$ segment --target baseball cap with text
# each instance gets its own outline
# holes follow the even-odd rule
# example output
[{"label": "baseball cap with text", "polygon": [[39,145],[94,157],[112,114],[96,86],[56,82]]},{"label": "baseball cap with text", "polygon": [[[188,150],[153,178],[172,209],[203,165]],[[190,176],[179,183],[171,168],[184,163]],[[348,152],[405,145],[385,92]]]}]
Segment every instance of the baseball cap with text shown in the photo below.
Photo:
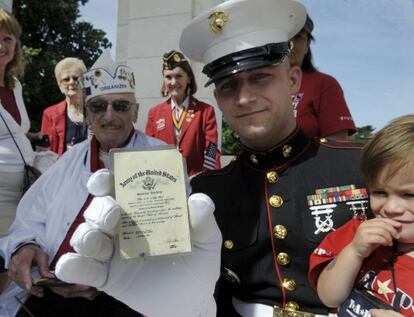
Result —
[{"label": "baseball cap with text", "polygon": [[90,69],[81,75],[78,80],[85,97],[85,102],[94,97],[106,94],[117,93],[135,93],[135,81],[133,72],[131,68],[125,65],[117,65],[113,60],[110,54],[109,50],[105,50]]}]

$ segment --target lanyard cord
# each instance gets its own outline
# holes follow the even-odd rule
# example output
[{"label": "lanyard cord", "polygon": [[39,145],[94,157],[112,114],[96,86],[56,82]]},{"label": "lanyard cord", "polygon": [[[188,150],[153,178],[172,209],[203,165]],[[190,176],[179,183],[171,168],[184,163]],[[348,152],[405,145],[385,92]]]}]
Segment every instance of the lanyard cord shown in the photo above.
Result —
[{"label": "lanyard cord", "polygon": [[[393,286],[395,294],[397,294],[397,285],[395,275],[394,263],[395,263],[400,253],[398,251],[398,241],[394,239],[392,249],[393,249],[393,253],[391,257],[389,262],[390,266],[391,276]],[[393,306],[393,310],[397,312],[399,312],[400,309],[400,305],[399,301],[395,300],[394,299]]]}]

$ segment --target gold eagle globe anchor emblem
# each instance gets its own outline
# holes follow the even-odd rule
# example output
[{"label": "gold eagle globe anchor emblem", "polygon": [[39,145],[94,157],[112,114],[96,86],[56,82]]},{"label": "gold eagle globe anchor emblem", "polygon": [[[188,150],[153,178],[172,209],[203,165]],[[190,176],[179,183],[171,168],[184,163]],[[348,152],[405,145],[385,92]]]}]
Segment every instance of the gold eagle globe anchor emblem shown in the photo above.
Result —
[{"label": "gold eagle globe anchor emblem", "polygon": [[216,10],[215,11],[211,13],[208,19],[210,20],[210,28],[212,32],[217,33],[218,33],[222,32],[225,25],[229,20],[229,17],[225,12]]}]

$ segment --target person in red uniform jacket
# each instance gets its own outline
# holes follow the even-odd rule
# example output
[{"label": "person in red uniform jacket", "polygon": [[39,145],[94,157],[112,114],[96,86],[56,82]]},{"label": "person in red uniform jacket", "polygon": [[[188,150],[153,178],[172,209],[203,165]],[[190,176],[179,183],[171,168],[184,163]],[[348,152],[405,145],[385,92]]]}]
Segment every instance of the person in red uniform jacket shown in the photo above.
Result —
[{"label": "person in red uniform jacket", "polygon": [[169,96],[168,100],[154,107],[149,110],[146,128],[146,134],[164,141],[169,144],[175,144],[187,162],[187,171],[190,176],[207,169],[220,169],[220,152],[217,145],[218,134],[214,108],[210,105],[200,101],[193,97],[197,89],[195,77],[189,63],[181,53],[173,50],[164,54],[163,59],[163,84],[161,89],[161,93],[164,97]]},{"label": "person in red uniform jacket", "polygon": [[81,59],[69,57],[60,61],[55,67],[55,76],[61,92],[65,95],[65,99],[59,103],[46,108],[43,113],[41,127],[41,135],[48,135],[50,142],[50,150],[57,153],[60,156],[68,149],[74,145],[86,139],[87,135],[87,126],[83,114],[83,107],[78,101],[78,90],[77,79],[81,73],[86,72],[86,67]]},{"label": "person in red uniform jacket", "polygon": [[297,122],[308,135],[316,137],[327,137],[339,140],[344,140],[356,131],[355,125],[345,100],[343,90],[335,78],[327,74],[318,71],[313,64],[310,43],[314,38],[311,33],[313,29],[313,22],[308,15],[306,23],[300,32],[292,38],[293,46],[289,58],[290,64],[300,66],[302,70],[302,80],[299,92],[292,97],[292,101]]}]

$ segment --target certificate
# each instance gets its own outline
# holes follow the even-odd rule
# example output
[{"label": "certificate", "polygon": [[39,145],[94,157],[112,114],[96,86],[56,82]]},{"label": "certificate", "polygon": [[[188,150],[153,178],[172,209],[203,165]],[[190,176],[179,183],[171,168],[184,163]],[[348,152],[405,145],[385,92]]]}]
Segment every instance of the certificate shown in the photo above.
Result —
[{"label": "certificate", "polygon": [[122,209],[119,227],[119,238],[121,255],[124,259],[152,256],[186,253],[191,251],[191,244],[186,189],[186,176],[183,158],[176,148],[167,145],[149,148],[135,149],[117,149],[111,150],[111,157],[114,174],[115,190],[115,197]]}]

